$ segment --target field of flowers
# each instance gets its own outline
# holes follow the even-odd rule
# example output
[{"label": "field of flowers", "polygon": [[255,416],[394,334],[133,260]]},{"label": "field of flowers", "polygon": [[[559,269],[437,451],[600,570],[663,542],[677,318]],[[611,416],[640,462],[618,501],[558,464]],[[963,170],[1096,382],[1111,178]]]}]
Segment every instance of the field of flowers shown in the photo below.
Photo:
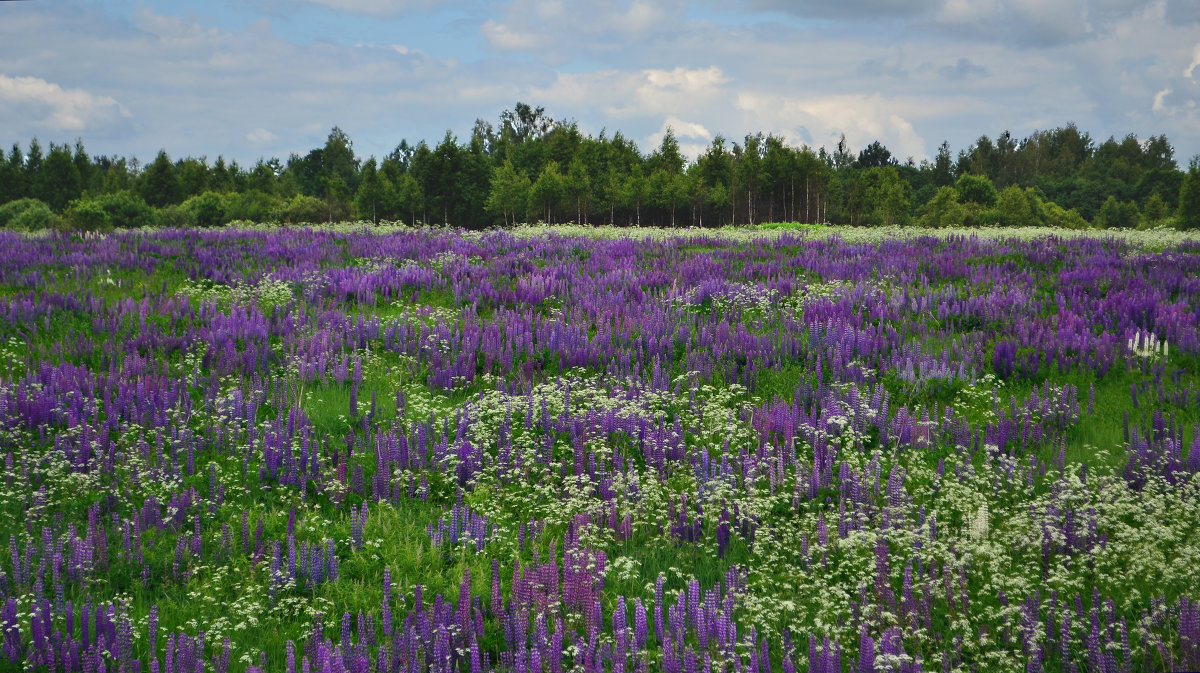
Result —
[{"label": "field of flowers", "polygon": [[366,231],[342,230],[178,230],[83,238],[0,236],[0,547],[0,669],[100,673],[352,672],[683,673],[1198,670],[1200,658],[1200,242],[1092,236],[844,236],[805,232],[760,236],[687,233],[632,237],[560,232]]}]

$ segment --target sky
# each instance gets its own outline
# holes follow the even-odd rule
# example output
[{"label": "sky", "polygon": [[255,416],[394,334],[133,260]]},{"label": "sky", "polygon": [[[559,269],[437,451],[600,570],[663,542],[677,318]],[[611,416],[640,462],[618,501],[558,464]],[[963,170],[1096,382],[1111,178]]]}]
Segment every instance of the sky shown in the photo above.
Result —
[{"label": "sky", "polygon": [[348,133],[359,156],[384,156],[403,139],[438,143],[448,131],[464,140],[479,117],[493,123],[518,101],[544,107],[550,117],[575,121],[587,134],[622,132],[648,153],[671,127],[686,154],[694,157],[718,134],[735,141],[757,131],[782,135],[790,144],[833,148],[842,133],[855,150],[879,139],[899,158],[927,159],[947,140],[954,152],[1007,130],[1017,137],[1073,122],[1099,142],[1109,137],[1168,135],[1181,166],[1200,151],[1200,0],[519,0],[478,2],[421,0],[26,0],[0,2],[0,142],[83,142],[90,154],[136,156],[146,163],[162,148],[174,158],[224,156],[244,164],[319,148],[335,124]]}]

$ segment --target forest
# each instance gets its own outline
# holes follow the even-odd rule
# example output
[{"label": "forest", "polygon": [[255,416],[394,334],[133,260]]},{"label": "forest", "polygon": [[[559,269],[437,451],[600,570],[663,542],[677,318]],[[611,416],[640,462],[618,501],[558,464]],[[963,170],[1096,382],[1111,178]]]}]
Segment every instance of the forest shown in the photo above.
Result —
[{"label": "forest", "polygon": [[780,222],[930,226],[1045,226],[1071,228],[1200,228],[1200,165],[1195,158],[1182,170],[1167,136],[1095,139],[1072,123],[1019,138],[1006,131],[993,138],[986,135],[956,153],[943,141],[932,160],[900,159],[878,140],[854,153],[844,136],[834,148],[798,146],[775,134],[753,133],[738,141],[717,135],[694,161],[685,156],[670,129],[649,153],[620,132],[584,134],[575,121],[554,119],[542,108],[519,102],[493,123],[479,118],[465,140],[448,131],[437,143],[401,141],[383,158],[359,156],[348,133],[334,126],[323,146],[286,158],[262,158],[252,166],[202,156],[173,159],[165,149],[146,165],[134,157],[88,155],[83,142],[14,144],[0,162],[0,227],[23,230],[54,228],[86,230],[148,226],[219,226],[233,221],[311,223],[352,219],[447,225],[472,229],[531,222],[680,227],[706,227]]}]

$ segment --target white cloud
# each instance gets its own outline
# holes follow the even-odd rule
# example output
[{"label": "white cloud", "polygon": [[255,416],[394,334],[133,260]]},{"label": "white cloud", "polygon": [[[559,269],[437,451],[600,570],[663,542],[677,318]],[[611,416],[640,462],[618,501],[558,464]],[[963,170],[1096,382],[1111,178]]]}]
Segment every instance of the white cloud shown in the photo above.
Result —
[{"label": "white cloud", "polygon": [[26,114],[36,124],[48,130],[73,132],[96,128],[130,116],[130,112],[112,97],[95,95],[79,88],[65,89],[59,85],[38,77],[10,77],[0,73],[0,107]]},{"label": "white cloud", "polygon": [[[1183,157],[1200,150],[1200,53],[1194,23],[1178,23],[1179,0],[841,0],[740,0],[740,13],[701,11],[717,0],[517,0],[443,6],[428,0],[355,1],[313,39],[309,22],[328,20],[327,11],[296,11],[301,0],[252,0],[248,25],[180,15],[163,0],[149,0],[131,13],[114,3],[17,3],[5,22],[6,49],[0,50],[0,74],[31,76],[62,91],[20,103],[0,97],[0,116],[10,137],[27,138],[56,126],[68,139],[81,134],[92,152],[150,155],[165,146],[175,156],[224,154],[245,161],[317,147],[335,123],[350,132],[359,153],[385,154],[401,139],[437,141],[448,127],[464,139],[476,117],[492,120],[518,100],[545,107],[551,117],[576,119],[585,133],[620,132],[652,149],[670,122],[688,154],[718,133],[734,140],[759,130],[786,135],[792,141],[830,147],[844,130],[857,149],[878,138],[898,156],[927,157],[943,138],[960,150],[980,136],[1009,129],[1016,135],[1073,121],[1096,137],[1167,133]],[[411,9],[430,12],[393,25],[385,20]],[[292,11],[270,13],[277,26],[251,13],[282,6]],[[61,102],[73,92],[88,94],[80,104]],[[63,35],[50,50],[42,35]]]},{"label": "white cloud", "polygon": [[392,18],[414,10],[428,10],[437,6],[435,0],[288,0],[291,5],[306,5],[319,6],[332,11],[354,14],[379,18]]},{"label": "white cloud", "polygon": [[246,134],[245,138],[253,144],[260,145],[268,143],[278,138],[274,133],[262,128],[256,128]]},{"label": "white cloud", "polygon": [[1172,90],[1168,87],[1162,89],[1155,94],[1152,107],[1153,111],[1158,112],[1164,111],[1166,108],[1164,101],[1165,97],[1171,94]]},{"label": "white cloud", "polygon": [[919,160],[927,157],[927,143],[905,115],[911,116],[918,108],[920,102],[889,99],[879,95],[833,95],[808,98],[746,92],[738,95],[736,105],[758,124],[752,127],[781,135],[793,142],[799,140],[811,145],[832,147],[843,132],[852,147],[857,150],[877,139],[900,157],[911,156]]},{"label": "white cloud", "polygon": [[537,34],[516,29],[504,23],[489,19],[481,27],[481,32],[491,47],[501,51],[519,51],[536,49],[541,43],[541,37]]},{"label": "white cloud", "polygon": [[1191,78],[1197,67],[1200,67],[1200,43],[1197,43],[1193,48],[1193,56],[1189,65],[1183,73],[1184,78],[1185,77]]}]

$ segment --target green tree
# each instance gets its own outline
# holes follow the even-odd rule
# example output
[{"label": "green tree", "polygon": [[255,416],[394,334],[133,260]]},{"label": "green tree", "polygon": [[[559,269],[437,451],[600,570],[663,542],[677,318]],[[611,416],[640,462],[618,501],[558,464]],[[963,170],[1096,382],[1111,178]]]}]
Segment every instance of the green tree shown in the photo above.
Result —
[{"label": "green tree", "polygon": [[340,175],[335,174],[326,178],[324,194],[328,213],[329,222],[345,220],[349,215],[349,201],[351,194],[349,187]]},{"label": "green tree", "polygon": [[397,206],[402,212],[406,212],[410,214],[409,226],[415,226],[417,221],[415,214],[417,210],[423,210],[425,206],[425,197],[421,185],[411,171],[403,175],[401,179],[395,186],[395,197]]},{"label": "green tree", "polygon": [[156,158],[145,170],[138,180],[138,192],[144,201],[154,207],[164,207],[181,201],[180,195],[181,191],[179,179],[174,166],[165,150],[160,150]]},{"label": "green tree", "polygon": [[276,194],[278,185],[275,166],[261,159],[255,163],[255,167],[251,170],[247,180],[247,189],[254,190],[270,195]]},{"label": "green tree", "polygon": [[494,172],[491,182],[491,187],[486,204],[488,212],[501,215],[506,225],[511,223],[515,224],[518,210],[524,210],[529,202],[531,185],[529,178],[517,172],[510,160],[506,159]]},{"label": "green tree", "polygon": [[734,152],[736,165],[734,174],[738,184],[738,191],[745,195],[746,199],[747,222],[752,226],[755,221],[757,195],[762,175],[762,157],[761,152],[764,140],[761,133],[754,135],[746,135],[744,147],[739,148],[735,145]]},{"label": "green tree", "polygon": [[349,137],[340,127],[334,126],[328,136],[321,155],[323,176],[328,179],[336,176],[341,179],[351,194],[357,189],[359,166],[359,162],[355,155],[352,142]]},{"label": "green tree", "polygon": [[1196,155],[1190,162],[1188,171],[1181,185],[1179,196],[1179,214],[1181,226],[1186,229],[1200,229],[1200,155]]},{"label": "green tree", "polygon": [[74,146],[72,160],[76,167],[79,173],[81,181],[81,191],[98,191],[99,186],[98,181],[99,175],[91,158],[87,153],[83,144],[82,139],[77,139]]},{"label": "green tree", "polygon": [[1154,192],[1147,200],[1143,208],[1143,214],[1146,220],[1151,223],[1157,223],[1167,218],[1170,214],[1170,209],[1166,202],[1158,192]]},{"label": "green tree", "polygon": [[78,199],[82,191],[82,179],[69,147],[51,144],[50,150],[41,169],[37,172],[34,182],[34,196],[49,205],[53,210],[61,212],[71,200]]},{"label": "green tree", "polygon": [[176,163],[176,171],[179,181],[181,198],[186,199],[203,193],[208,190],[209,170],[204,159],[186,158]]},{"label": "green tree", "polygon": [[626,207],[631,207],[635,210],[637,227],[641,225],[641,208],[649,193],[649,182],[643,174],[641,165],[635,165],[632,170],[625,178],[622,188],[622,204]]},{"label": "green tree", "polygon": [[622,202],[622,196],[624,181],[616,165],[609,163],[602,175],[599,192],[603,201],[609,205],[610,212],[609,225],[615,225],[615,210],[618,204]]},{"label": "green tree", "polygon": [[25,157],[23,167],[24,167],[25,181],[31,191],[34,190],[38,180],[38,175],[42,169],[43,165],[44,157],[41,145],[36,137],[31,140],[29,150]]},{"label": "green tree", "polygon": [[563,178],[559,171],[559,166],[557,162],[551,161],[546,164],[537,180],[533,183],[530,194],[531,204],[540,211],[544,211],[546,215],[545,223],[553,223],[553,208],[559,204],[565,193],[565,187]]},{"label": "green tree", "polygon": [[23,198],[28,196],[28,188],[25,180],[24,167],[24,157],[19,145],[14,143],[6,160],[0,160],[0,204]]},{"label": "green tree", "polygon": [[730,193],[725,184],[721,183],[716,183],[708,187],[707,192],[707,204],[712,207],[717,216],[717,226],[722,226],[722,222],[721,213],[727,208],[731,207],[731,202]]},{"label": "green tree", "polygon": [[384,186],[377,169],[377,162],[373,156],[364,164],[360,177],[359,186],[354,199],[354,205],[360,217],[369,214],[373,224],[378,224],[377,209],[384,196]]},{"label": "green tree", "polygon": [[863,196],[862,208],[865,222],[882,225],[907,224],[911,216],[911,201],[908,184],[900,178],[898,171],[894,166],[877,167],[863,170],[860,183],[860,192]]},{"label": "green tree", "polygon": [[569,164],[564,187],[567,195],[575,205],[577,210],[576,224],[586,224],[585,215],[591,195],[591,180],[587,169],[581,158],[577,156]]}]

